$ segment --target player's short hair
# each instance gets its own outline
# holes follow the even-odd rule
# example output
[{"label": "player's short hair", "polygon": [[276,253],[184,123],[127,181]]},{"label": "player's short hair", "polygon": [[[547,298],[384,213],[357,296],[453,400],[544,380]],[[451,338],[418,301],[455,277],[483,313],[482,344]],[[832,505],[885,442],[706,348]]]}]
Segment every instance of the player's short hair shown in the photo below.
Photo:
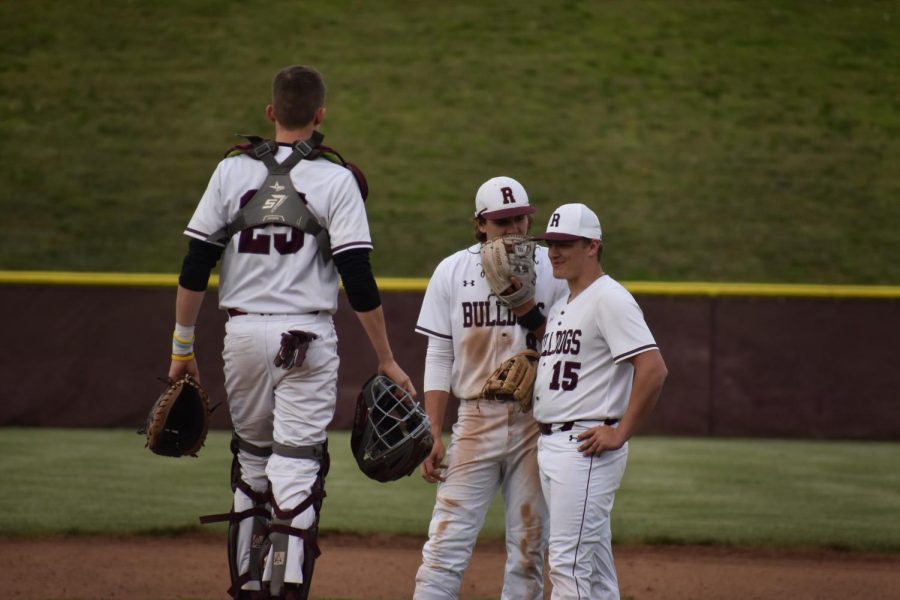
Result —
[{"label": "player's short hair", "polygon": [[287,129],[298,129],[306,126],[312,122],[318,109],[324,105],[326,92],[324,81],[321,74],[313,68],[300,65],[294,65],[283,69],[276,74],[272,87],[272,101],[275,117],[279,124]]},{"label": "player's short hair", "polygon": [[[473,218],[474,230],[474,236],[477,242],[481,243],[485,243],[487,240],[487,235],[479,230],[479,225],[484,225],[486,221],[486,218],[482,216],[477,216]],[[532,217],[529,213],[528,215],[526,215],[528,222],[528,226],[527,230],[530,230],[533,221]]]},{"label": "player's short hair", "polygon": [[586,246],[590,245],[590,243],[594,241],[598,241],[599,243],[596,260],[600,264],[603,251],[603,240],[590,240],[592,239],[582,237],[580,240],[582,244]]}]

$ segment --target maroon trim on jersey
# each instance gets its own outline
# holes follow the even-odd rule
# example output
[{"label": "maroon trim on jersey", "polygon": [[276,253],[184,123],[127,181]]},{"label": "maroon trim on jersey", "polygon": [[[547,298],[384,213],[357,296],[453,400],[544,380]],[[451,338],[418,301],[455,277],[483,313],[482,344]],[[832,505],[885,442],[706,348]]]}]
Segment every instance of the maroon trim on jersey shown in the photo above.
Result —
[{"label": "maroon trim on jersey", "polygon": [[353,248],[364,248],[373,249],[373,246],[371,242],[355,241],[338,246],[332,247],[332,253],[335,254]]},{"label": "maroon trim on jersey", "polygon": [[209,234],[190,228],[186,228],[183,233],[187,236],[192,238],[209,244],[221,248],[225,248],[227,244],[217,241],[213,240],[209,240]]},{"label": "maroon trim on jersey", "polygon": [[535,208],[530,205],[524,205],[526,206],[515,207],[493,211],[483,211],[479,214],[477,216],[492,220],[500,219],[514,216],[531,214],[535,212]]},{"label": "maroon trim on jersey", "polygon": [[632,350],[628,352],[622,354],[618,356],[613,357],[614,362],[618,362],[626,358],[654,349],[658,349],[658,344],[650,344]]},{"label": "maroon trim on jersey", "polygon": [[430,330],[420,326],[416,326],[415,331],[423,334],[437,337],[449,340],[452,340],[452,336],[443,334],[436,332]]},{"label": "maroon trim on jersey", "polygon": [[210,235],[208,233],[197,230],[188,227],[184,229],[185,234],[195,234],[204,238],[206,238]]}]

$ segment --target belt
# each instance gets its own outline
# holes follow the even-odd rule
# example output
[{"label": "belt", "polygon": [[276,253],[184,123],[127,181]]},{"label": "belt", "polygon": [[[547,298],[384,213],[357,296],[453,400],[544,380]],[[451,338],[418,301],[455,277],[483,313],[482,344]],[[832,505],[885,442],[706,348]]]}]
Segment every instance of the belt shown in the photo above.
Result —
[{"label": "belt", "polygon": [[491,400],[501,402],[518,402],[514,395],[510,394],[498,394],[493,394],[484,395],[480,398],[475,398],[472,400],[477,400],[481,399],[486,400]]},{"label": "belt", "polygon": [[[557,431],[563,432],[570,431],[577,421],[570,421],[561,424],[545,423],[538,423],[539,429],[542,435],[549,435],[553,432],[552,429],[554,425],[561,425]],[[611,426],[619,422],[619,418],[608,418],[600,420],[602,424],[607,426]]]},{"label": "belt", "polygon": [[[231,317],[243,316],[249,314],[249,313],[240,310],[238,309],[230,308],[226,311],[230,318]],[[305,315],[318,315],[320,311],[317,310],[304,313],[298,313]],[[271,316],[277,314],[283,314],[281,313],[252,313],[257,314],[264,316]]]}]

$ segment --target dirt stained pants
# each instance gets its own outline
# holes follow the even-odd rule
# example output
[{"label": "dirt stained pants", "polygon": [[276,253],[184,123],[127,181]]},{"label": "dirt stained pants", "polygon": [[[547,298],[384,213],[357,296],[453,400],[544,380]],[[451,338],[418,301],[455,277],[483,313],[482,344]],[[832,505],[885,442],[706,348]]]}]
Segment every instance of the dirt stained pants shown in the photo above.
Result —
[{"label": "dirt stained pants", "polygon": [[522,414],[517,403],[483,399],[461,401],[446,458],[446,481],[438,484],[435,506],[429,528],[429,538],[423,549],[423,561],[416,575],[415,600],[454,599],[458,597],[463,575],[492,500],[499,489],[504,500],[507,559],[501,598],[505,600],[538,600],[543,598],[543,558],[547,541],[545,529],[547,513],[540,486],[537,464],[536,448],[539,431],[531,414]]}]

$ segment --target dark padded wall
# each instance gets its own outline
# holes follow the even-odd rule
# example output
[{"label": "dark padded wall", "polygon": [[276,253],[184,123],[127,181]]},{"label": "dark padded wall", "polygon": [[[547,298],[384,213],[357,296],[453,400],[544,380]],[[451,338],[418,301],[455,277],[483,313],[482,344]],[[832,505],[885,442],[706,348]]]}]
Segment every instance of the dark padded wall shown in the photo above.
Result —
[{"label": "dark padded wall", "polygon": [[[674,435],[900,439],[900,359],[900,299],[877,300],[662,296],[637,296],[671,372],[658,407],[643,429],[647,433]],[[166,375],[174,313],[174,290],[148,288],[0,285],[0,309],[4,323],[0,353],[0,426],[107,427],[138,427],[163,384],[155,379]],[[338,406],[332,428],[349,428],[357,392],[377,366],[363,331],[343,297],[336,319],[340,358]],[[395,355],[421,392],[426,338],[413,332],[421,293],[383,293],[384,307]],[[210,293],[203,305],[197,343],[203,382],[215,402],[224,400],[221,352],[225,317],[216,307],[216,293]],[[225,404],[213,414],[213,427],[230,427]],[[456,406],[450,403],[447,424],[453,422]]]}]

